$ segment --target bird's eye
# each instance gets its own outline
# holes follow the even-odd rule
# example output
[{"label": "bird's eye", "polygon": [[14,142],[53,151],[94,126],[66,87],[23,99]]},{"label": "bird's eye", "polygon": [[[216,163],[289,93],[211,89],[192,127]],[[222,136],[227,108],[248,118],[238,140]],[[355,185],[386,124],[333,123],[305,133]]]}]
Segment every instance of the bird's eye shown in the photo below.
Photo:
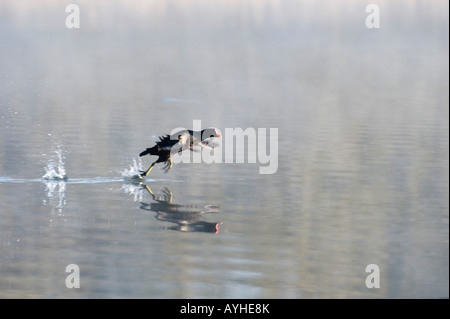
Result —
[{"label": "bird's eye", "polygon": [[210,137],[214,137],[214,135],[210,135]]}]

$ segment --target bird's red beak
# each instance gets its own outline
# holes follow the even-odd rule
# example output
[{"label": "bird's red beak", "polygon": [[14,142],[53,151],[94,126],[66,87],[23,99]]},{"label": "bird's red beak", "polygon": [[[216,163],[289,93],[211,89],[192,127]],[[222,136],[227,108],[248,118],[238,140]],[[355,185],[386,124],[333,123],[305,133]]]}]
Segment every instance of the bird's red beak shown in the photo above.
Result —
[{"label": "bird's red beak", "polygon": [[220,138],[222,137],[216,129],[215,130],[216,135],[219,139]]}]

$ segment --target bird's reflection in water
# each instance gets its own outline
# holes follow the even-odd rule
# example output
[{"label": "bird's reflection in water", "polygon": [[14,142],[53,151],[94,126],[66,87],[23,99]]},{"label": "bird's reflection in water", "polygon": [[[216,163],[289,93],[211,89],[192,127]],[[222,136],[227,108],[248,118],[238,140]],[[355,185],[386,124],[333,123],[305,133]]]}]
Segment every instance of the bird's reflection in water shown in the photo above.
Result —
[{"label": "bird's reflection in water", "polygon": [[197,232],[218,233],[220,222],[209,222],[201,220],[203,214],[210,213],[219,213],[219,205],[193,205],[177,204],[172,202],[173,198],[172,192],[166,187],[159,194],[155,195],[147,184],[141,183],[141,186],[147,190],[153,199],[153,202],[149,203],[140,202],[140,208],[144,210],[151,211],[156,213],[156,219],[175,224],[167,229],[185,232]]}]

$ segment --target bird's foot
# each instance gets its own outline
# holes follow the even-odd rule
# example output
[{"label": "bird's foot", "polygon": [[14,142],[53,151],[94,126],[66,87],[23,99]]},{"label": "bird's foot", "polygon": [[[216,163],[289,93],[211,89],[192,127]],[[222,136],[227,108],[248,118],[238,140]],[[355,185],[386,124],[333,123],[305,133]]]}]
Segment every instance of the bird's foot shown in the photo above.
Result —
[{"label": "bird's foot", "polygon": [[173,165],[172,161],[167,161],[164,167],[163,166],[164,172],[165,173],[167,174],[169,172]]}]

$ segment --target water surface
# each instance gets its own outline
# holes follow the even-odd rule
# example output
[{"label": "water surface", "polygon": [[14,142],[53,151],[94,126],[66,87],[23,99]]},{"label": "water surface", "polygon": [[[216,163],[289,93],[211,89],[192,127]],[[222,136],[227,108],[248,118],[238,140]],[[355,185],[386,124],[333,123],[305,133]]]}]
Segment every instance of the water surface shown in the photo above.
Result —
[{"label": "water surface", "polygon": [[[65,3],[50,1],[30,2],[3,0],[0,9],[0,298],[440,298],[449,296],[449,195],[448,108],[449,101],[448,60],[448,3],[439,1],[381,1],[381,29],[365,28],[365,6],[374,1],[252,1],[240,2],[199,0],[190,2],[152,1],[80,1],[81,29],[72,30],[65,28]],[[162,135],[177,127],[191,128],[194,119],[219,128],[278,128],[279,165],[275,175],[259,175],[259,164],[176,164],[167,175],[156,167],[142,185],[122,176],[136,168],[138,154]],[[80,269],[80,289],[66,289],[66,265],[77,264]],[[368,289],[365,284],[367,264],[380,266],[380,289]],[[43,179],[51,163],[56,171],[61,162],[69,179]],[[144,168],[151,164],[150,156],[140,162]]]}]

